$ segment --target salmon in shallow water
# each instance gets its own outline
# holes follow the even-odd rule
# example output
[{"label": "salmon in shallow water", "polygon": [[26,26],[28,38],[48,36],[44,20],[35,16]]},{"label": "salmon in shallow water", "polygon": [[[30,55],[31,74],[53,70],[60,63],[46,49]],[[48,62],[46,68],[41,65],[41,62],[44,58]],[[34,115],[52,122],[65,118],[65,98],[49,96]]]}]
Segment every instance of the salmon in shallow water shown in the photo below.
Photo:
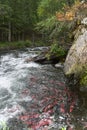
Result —
[{"label": "salmon in shallow water", "polygon": [[44,119],[40,120],[36,125],[34,125],[30,127],[34,130],[37,130],[41,127],[47,126],[51,124],[52,124],[52,120],[50,119]]}]

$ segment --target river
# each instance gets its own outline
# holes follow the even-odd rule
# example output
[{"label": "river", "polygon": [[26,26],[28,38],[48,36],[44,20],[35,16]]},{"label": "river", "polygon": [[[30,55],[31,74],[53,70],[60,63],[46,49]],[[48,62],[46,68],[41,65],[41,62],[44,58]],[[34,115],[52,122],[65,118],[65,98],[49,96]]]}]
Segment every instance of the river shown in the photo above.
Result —
[{"label": "river", "polygon": [[[78,100],[78,96],[75,92],[71,92],[66,84],[66,79],[63,72],[62,67],[58,69],[51,65],[43,65],[35,63],[31,61],[27,63],[26,59],[36,56],[39,52],[46,48],[45,47],[41,48],[34,48],[36,49],[27,48],[24,50],[16,50],[0,54],[0,128],[5,127],[9,128],[9,130],[67,130],[82,130],[84,125],[86,125],[86,123],[87,117],[85,116],[86,108],[84,113],[82,115],[83,108],[80,109],[81,102]],[[80,123],[83,122],[82,124]]]}]

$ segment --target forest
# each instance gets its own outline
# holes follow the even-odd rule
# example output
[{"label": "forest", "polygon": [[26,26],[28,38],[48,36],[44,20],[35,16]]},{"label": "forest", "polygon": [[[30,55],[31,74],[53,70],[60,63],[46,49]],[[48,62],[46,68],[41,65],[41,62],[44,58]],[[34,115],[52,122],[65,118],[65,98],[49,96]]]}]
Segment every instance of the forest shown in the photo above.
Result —
[{"label": "forest", "polygon": [[[40,0],[0,0],[0,40],[1,42],[22,41],[30,40],[34,41],[34,40],[39,38],[42,40],[49,42],[58,39],[59,37],[61,41],[63,41],[63,37],[67,35],[70,29],[71,28],[67,28],[67,24],[66,20],[63,20],[62,22],[56,17],[60,16],[59,18],[61,17],[61,13],[64,13],[72,7],[76,2],[79,3],[79,0]],[[60,37],[61,35],[62,32],[62,37]]]}]

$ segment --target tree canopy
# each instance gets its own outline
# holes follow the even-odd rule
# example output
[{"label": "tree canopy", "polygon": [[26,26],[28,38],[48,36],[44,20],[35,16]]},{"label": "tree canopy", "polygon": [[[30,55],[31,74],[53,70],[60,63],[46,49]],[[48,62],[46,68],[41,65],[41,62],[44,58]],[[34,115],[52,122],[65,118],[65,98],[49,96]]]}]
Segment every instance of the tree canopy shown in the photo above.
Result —
[{"label": "tree canopy", "polygon": [[[40,0],[34,1],[36,0],[27,0],[29,1],[25,0],[0,0],[0,32],[1,38],[0,40],[8,40],[9,34],[10,36],[10,37],[9,41],[14,40],[22,39],[24,34],[26,33],[24,32],[28,33],[34,29],[34,26],[37,21],[37,9],[38,1]],[[9,31],[10,29],[10,33]]]},{"label": "tree canopy", "polygon": [[[36,31],[40,33],[38,34],[46,33],[47,36],[48,34],[50,38],[54,38],[58,37],[59,32],[61,32],[61,28],[63,31],[66,27],[66,24],[64,20],[62,21],[60,17],[64,15],[65,16],[65,9],[67,10],[72,7],[73,3],[74,5],[76,1],[80,1],[78,0],[0,0],[0,41],[12,41],[25,40],[30,37],[31,37],[32,33]],[[63,15],[61,15],[62,13]]]}]

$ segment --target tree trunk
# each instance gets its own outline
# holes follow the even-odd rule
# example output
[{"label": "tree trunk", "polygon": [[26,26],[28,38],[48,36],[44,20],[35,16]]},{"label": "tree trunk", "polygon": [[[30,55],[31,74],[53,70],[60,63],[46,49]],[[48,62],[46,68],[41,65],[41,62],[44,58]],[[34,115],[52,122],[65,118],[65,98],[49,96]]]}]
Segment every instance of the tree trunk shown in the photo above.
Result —
[{"label": "tree trunk", "polygon": [[34,46],[35,43],[35,36],[33,32],[32,37],[32,42]]},{"label": "tree trunk", "polygon": [[18,34],[18,41],[22,40],[21,39],[21,36],[19,32]]},{"label": "tree trunk", "polygon": [[4,36],[2,31],[1,40],[2,42],[4,40]]},{"label": "tree trunk", "polygon": [[8,41],[11,42],[11,22],[9,22],[8,27],[9,31],[8,29]]},{"label": "tree trunk", "polygon": [[25,40],[24,31],[22,34],[22,40],[24,41]]}]

